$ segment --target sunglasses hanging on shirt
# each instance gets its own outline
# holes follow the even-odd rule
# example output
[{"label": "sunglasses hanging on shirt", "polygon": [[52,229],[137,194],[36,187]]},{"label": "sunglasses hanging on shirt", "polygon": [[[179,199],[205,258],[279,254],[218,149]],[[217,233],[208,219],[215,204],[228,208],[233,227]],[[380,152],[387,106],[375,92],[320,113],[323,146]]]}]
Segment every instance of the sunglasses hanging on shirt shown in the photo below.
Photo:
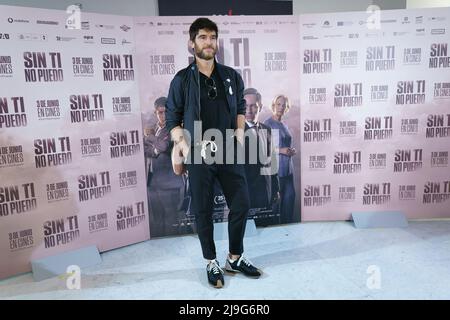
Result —
[{"label": "sunglasses hanging on shirt", "polygon": [[207,78],[205,81],[206,86],[207,84],[208,90],[208,97],[210,100],[214,100],[217,96],[217,88],[215,82],[213,78]]}]

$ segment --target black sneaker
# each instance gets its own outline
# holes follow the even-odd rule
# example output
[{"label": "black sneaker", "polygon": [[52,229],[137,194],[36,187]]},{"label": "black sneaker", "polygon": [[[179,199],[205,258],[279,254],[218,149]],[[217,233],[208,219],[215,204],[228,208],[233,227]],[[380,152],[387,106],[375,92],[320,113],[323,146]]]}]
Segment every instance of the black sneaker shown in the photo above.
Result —
[{"label": "black sneaker", "polygon": [[258,278],[262,275],[262,271],[255,267],[250,260],[246,259],[242,254],[239,259],[233,262],[232,263],[228,257],[226,260],[225,267],[226,271],[235,273],[236,272],[240,272],[247,276],[251,277]]},{"label": "black sneaker", "polygon": [[219,265],[219,262],[216,260],[210,260],[212,261],[208,264],[206,269],[209,283],[215,287],[216,288],[222,288],[224,284],[224,279],[223,274],[224,272]]}]

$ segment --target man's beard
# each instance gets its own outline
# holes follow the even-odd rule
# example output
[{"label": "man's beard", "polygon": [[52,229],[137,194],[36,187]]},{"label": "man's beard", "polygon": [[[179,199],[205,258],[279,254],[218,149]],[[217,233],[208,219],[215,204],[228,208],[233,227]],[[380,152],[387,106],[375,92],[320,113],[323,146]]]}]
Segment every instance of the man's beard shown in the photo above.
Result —
[{"label": "man's beard", "polygon": [[[215,55],[217,51],[217,49],[215,49],[212,47],[207,47],[202,49],[198,49],[196,45],[195,44],[194,50],[195,48],[195,55],[200,58],[205,60],[209,60],[214,59]],[[214,51],[210,54],[206,54],[202,51],[204,50],[209,48],[210,48]]]}]

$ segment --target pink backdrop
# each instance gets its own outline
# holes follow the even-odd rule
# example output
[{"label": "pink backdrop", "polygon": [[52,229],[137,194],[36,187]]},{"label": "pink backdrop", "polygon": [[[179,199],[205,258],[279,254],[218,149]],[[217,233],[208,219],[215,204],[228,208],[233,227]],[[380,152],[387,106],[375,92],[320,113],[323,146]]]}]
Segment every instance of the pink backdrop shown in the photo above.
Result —
[{"label": "pink backdrop", "polygon": [[[450,148],[450,77],[448,43],[448,34],[450,22],[450,8],[382,11],[380,29],[369,29],[367,22],[369,15],[364,12],[306,15],[300,16],[300,54],[302,61],[300,73],[302,132],[302,217],[304,221],[349,219],[352,211],[373,211],[398,210],[404,212],[408,218],[428,218],[449,217],[450,177],[448,165],[448,155]],[[438,60],[437,67],[429,64]]]},{"label": "pink backdrop", "polygon": [[31,270],[31,260],[90,245],[96,245],[100,252],[149,239],[142,140],[140,126],[141,121],[138,91],[134,51],[133,18],[82,13],[82,30],[65,29],[65,25],[69,15],[62,11],[45,10],[2,6],[0,10],[0,27],[2,34],[0,41],[0,173],[0,278]]}]

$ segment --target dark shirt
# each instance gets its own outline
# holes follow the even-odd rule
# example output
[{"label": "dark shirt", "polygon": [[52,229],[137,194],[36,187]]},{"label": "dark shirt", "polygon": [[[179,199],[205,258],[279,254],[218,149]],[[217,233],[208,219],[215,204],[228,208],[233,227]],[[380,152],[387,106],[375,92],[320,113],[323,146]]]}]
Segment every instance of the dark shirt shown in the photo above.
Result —
[{"label": "dark shirt", "polygon": [[[223,153],[225,157],[226,145],[226,130],[232,128],[232,120],[226,96],[225,87],[215,68],[210,76],[214,81],[217,91],[217,96],[213,99],[209,98],[208,91],[213,90],[205,83],[208,77],[202,73],[199,73],[200,79],[200,99],[201,109],[200,116],[202,123],[202,134],[207,130],[212,128],[220,130],[223,138],[222,143],[224,148]],[[217,141],[217,137],[212,137],[211,140]]]},{"label": "dark shirt", "polygon": [[213,99],[208,98],[208,91],[212,89],[206,85],[207,76],[200,72],[200,99],[201,107],[202,133],[204,133],[207,129],[214,128],[219,129],[225,136],[225,130],[232,128],[231,123],[231,117],[225,93],[225,86],[214,68],[210,78],[213,79],[217,89],[217,96]]}]

